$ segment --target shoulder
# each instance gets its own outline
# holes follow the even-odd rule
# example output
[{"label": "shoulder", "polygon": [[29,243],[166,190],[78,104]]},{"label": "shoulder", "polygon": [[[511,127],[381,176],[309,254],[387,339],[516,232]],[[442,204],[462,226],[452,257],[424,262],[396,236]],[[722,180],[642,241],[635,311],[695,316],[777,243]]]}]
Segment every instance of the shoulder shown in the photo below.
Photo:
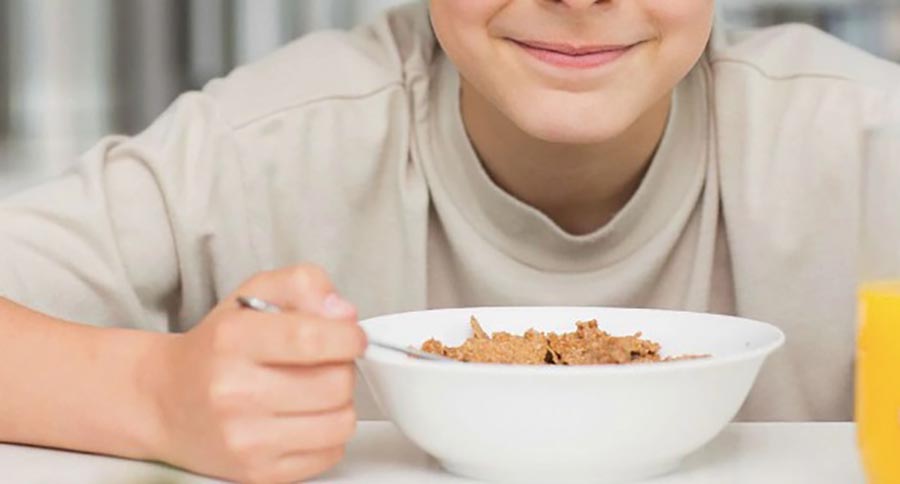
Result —
[{"label": "shoulder", "polygon": [[309,34],[250,64],[240,67],[225,77],[210,82],[203,91],[215,104],[232,128],[243,127],[279,114],[289,114],[320,103],[355,101],[363,102],[381,95],[404,91],[406,79],[417,71],[425,72],[435,46],[426,9],[423,5],[410,5],[389,12],[373,22],[350,31],[327,30]]},{"label": "shoulder", "polygon": [[900,89],[900,65],[881,59],[813,27],[800,24],[789,24],[758,30],[740,32],[718,31],[711,45],[709,56],[711,64],[718,69],[742,69],[771,81],[789,81],[795,79],[819,79],[858,84],[862,87],[886,91]]},{"label": "shoulder", "polygon": [[741,32],[718,29],[714,34],[707,55],[712,73],[718,109],[765,111],[771,116],[780,113],[779,118],[816,118],[829,113],[835,127],[863,130],[873,126],[900,122],[900,65],[877,57],[810,26],[789,24],[764,29]]},{"label": "shoulder", "polygon": [[[714,85],[717,91],[717,104],[740,108],[752,103],[795,114],[805,111],[811,116],[828,112],[856,122],[861,129],[880,124],[900,122],[900,65],[877,57],[810,26],[791,24],[746,32],[726,32],[721,30],[715,33],[707,55],[711,67]],[[813,105],[828,107],[827,111],[812,110]]]},{"label": "shoulder", "polygon": [[706,56],[712,82],[713,120],[722,194],[733,227],[746,226],[755,238],[766,232],[769,243],[792,250],[821,244],[822,234],[839,232],[852,222],[859,192],[858,184],[865,161],[865,144],[870,131],[900,121],[900,66],[867,53],[811,27],[795,24],[739,33],[718,31],[714,36]]}]

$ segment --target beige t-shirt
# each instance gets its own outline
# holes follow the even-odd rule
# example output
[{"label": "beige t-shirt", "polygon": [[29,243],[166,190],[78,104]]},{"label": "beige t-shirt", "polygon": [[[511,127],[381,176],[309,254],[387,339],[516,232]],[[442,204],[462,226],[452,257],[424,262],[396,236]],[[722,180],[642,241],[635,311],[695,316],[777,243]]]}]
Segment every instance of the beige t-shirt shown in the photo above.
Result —
[{"label": "beige t-shirt", "polygon": [[[0,294],[56,316],[95,324],[180,332],[196,324],[219,299],[257,271],[307,261],[325,266],[341,292],[358,305],[363,317],[399,311],[461,305],[624,305],[732,313],[778,324],[788,335],[788,345],[768,363],[742,415],[751,419],[851,419],[857,237],[867,129],[900,120],[900,67],[871,57],[807,27],[788,26],[730,38],[718,31],[703,59],[677,89],[667,133],[639,191],[611,223],[590,235],[567,235],[547,217],[499,189],[484,172],[465,133],[458,108],[458,75],[435,41],[423,6],[410,6],[352,32],[324,32],[308,36],[196,92],[184,95],[145,132],[135,137],[108,137],[85,155],[72,173],[0,203]],[[371,401],[360,392],[360,415],[375,416]]]}]

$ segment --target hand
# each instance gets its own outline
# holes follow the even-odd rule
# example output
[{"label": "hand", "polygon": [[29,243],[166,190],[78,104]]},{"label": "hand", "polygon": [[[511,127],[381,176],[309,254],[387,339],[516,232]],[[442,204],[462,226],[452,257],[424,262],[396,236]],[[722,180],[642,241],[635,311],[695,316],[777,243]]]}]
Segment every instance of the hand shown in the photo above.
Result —
[{"label": "hand", "polygon": [[[355,378],[354,359],[362,355],[368,342],[358,323],[355,308],[335,294],[326,274],[317,268],[302,266],[258,274],[225,299],[194,330],[170,339],[160,351],[162,361],[154,389],[157,394],[160,427],[158,449],[162,460],[194,471],[241,482],[290,482],[309,478],[334,466],[342,458],[344,446],[354,433],[356,418],[352,403]],[[240,308],[236,300],[238,295],[258,297],[280,306],[284,312],[277,314],[262,313]]]}]

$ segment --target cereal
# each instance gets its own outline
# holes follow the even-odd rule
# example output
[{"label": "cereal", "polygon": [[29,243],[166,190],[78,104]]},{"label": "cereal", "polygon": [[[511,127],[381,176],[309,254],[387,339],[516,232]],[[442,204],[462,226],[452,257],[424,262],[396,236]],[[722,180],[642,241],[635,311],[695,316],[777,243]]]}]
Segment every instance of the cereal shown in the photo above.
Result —
[{"label": "cereal", "polygon": [[458,347],[449,347],[434,339],[427,340],[421,347],[422,351],[466,362],[539,365],[544,364],[575,365],[624,364],[669,361],[707,357],[709,355],[689,355],[665,358],[659,355],[660,348],[658,343],[641,338],[641,333],[621,337],[613,336],[599,329],[596,320],[576,323],[576,331],[559,335],[553,332],[546,334],[530,328],[522,337],[501,331],[488,336],[476,319],[472,317],[470,323],[474,334]]},{"label": "cereal", "polygon": [[430,353],[442,355],[465,362],[492,363],[541,364],[545,364],[549,349],[544,335],[534,330],[527,331],[523,336],[519,336],[504,332],[499,332],[489,336],[484,332],[477,320],[473,317],[470,322],[474,334],[459,347],[447,347],[434,339],[424,342],[422,350]]}]

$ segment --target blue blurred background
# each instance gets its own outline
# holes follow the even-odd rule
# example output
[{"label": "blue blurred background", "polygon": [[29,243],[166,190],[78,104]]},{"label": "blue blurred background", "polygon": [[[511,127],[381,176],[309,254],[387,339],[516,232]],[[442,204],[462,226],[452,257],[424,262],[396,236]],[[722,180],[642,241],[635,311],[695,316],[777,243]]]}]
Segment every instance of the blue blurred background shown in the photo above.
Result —
[{"label": "blue blurred background", "polygon": [[[348,27],[376,16],[381,10],[405,0],[0,0],[0,195],[63,170],[79,154],[105,133],[132,133],[144,127],[182,91],[193,88],[310,30],[331,27]],[[740,27],[762,26],[792,21],[811,23],[878,55],[900,61],[900,0],[718,0],[727,23]]]}]

